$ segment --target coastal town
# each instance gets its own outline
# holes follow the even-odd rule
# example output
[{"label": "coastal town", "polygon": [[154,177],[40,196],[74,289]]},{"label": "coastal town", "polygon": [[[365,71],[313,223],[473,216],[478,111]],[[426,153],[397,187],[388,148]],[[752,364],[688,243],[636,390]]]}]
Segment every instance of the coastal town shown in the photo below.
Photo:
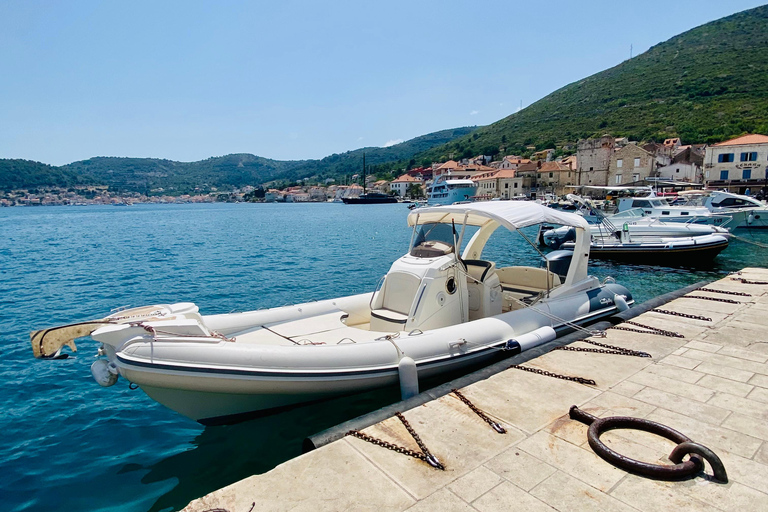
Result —
[{"label": "coastal town", "polygon": [[418,167],[392,172],[400,175],[391,181],[366,175],[364,188],[361,175],[350,176],[350,184],[339,184],[330,180],[314,184],[310,178],[284,189],[268,188],[255,184],[232,190],[210,190],[196,194],[173,195],[161,189],[148,194],[113,192],[106,186],[85,186],[66,189],[16,190],[0,195],[0,206],[73,205],[127,205],[139,203],[284,202],[341,202],[344,198],[359,197],[366,190],[395,196],[402,200],[425,199],[434,180],[441,176],[473,181],[476,191],[473,200],[511,199],[533,199],[544,197],[562,197],[579,186],[636,186],[657,183],[676,184],[680,187],[701,187],[719,189],[740,194],[764,196],[768,178],[768,135],[748,134],[712,145],[686,144],[677,137],[658,142],[641,143],[610,135],[582,140],[575,144],[537,151],[531,146],[529,156],[509,155],[498,158],[482,155],[473,158],[434,163],[429,167]]}]

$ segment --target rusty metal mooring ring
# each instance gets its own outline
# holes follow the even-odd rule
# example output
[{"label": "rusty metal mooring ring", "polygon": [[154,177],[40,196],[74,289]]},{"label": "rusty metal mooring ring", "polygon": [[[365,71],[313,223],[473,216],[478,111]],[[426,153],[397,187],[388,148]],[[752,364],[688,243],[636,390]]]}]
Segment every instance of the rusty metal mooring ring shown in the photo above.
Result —
[{"label": "rusty metal mooring ring", "polygon": [[[598,418],[580,409],[575,405],[570,408],[569,414],[570,418],[589,425],[588,436],[589,445],[600,457],[613,465],[631,473],[661,480],[680,480],[692,477],[704,469],[702,458],[708,461],[713,470],[715,480],[724,483],[728,482],[727,473],[719,457],[708,448],[693,442],[685,435],[667,426],[651,421],[638,418],[617,416],[604,418]],[[644,431],[661,436],[678,444],[669,455],[669,460],[676,464],[667,466],[647,463],[624,456],[607,447],[600,439],[601,434],[612,429],[631,429]],[[682,457],[690,453],[690,458],[685,462]]]}]

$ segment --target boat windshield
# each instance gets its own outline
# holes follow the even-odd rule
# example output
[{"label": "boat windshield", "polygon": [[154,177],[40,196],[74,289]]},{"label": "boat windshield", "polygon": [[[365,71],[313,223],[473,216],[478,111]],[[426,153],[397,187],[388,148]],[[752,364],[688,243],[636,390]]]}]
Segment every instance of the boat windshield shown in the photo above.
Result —
[{"label": "boat windshield", "polygon": [[455,233],[452,224],[436,223],[427,223],[415,226],[416,234],[410,252],[411,256],[426,258],[436,257],[449,254],[454,251],[454,236],[457,241],[459,237],[459,228]]},{"label": "boat windshield", "polygon": [[642,217],[647,216],[642,208],[631,208],[633,209],[626,210],[622,212],[617,213],[611,217],[618,218],[631,218]]}]

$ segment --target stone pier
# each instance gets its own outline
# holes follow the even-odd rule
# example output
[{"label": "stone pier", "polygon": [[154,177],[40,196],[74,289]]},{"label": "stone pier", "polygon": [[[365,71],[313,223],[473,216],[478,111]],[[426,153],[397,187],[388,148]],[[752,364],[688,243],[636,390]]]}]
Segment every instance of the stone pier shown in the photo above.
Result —
[{"label": "stone pier", "polygon": [[[528,362],[524,366],[595,380],[594,387],[511,368],[460,390],[468,399],[507,429],[506,435],[496,433],[452,393],[403,413],[430,451],[447,467],[437,471],[422,461],[349,436],[291,460],[264,474],[252,476],[191,502],[184,511],[199,512],[213,509],[237,512],[260,511],[330,510],[413,511],[582,511],[768,511],[768,284],[768,269],[749,268],[710,284],[706,288],[751,294],[747,296],[697,291],[667,303],[662,309],[708,317],[711,321],[647,312],[632,321],[681,334],[682,338],[614,329],[596,341],[652,354],[652,359],[622,355],[554,350]],[[657,481],[629,474],[597,457],[587,442],[587,426],[568,417],[572,404],[598,417],[631,416],[661,422],[713,450],[722,459],[729,476],[728,484],[715,483],[709,464],[700,476],[680,482]],[[660,437],[634,430],[613,430],[601,436],[607,447],[632,458],[655,464],[671,464],[667,457],[675,444]],[[418,451],[417,445],[396,416],[363,430],[369,435]],[[705,300],[696,296],[730,300],[738,303]],[[581,341],[570,346],[596,348]],[[633,330],[641,327],[620,324]]]}]

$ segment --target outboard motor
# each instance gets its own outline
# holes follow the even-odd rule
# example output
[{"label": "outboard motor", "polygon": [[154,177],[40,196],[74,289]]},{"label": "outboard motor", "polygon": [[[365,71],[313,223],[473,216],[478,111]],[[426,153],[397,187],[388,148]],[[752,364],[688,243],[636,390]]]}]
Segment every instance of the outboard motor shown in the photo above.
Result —
[{"label": "outboard motor", "polygon": [[569,269],[573,255],[573,251],[567,250],[557,250],[546,255],[541,262],[541,268],[547,268],[547,262],[549,262],[549,270],[554,273],[560,276],[561,280],[564,282]]}]

